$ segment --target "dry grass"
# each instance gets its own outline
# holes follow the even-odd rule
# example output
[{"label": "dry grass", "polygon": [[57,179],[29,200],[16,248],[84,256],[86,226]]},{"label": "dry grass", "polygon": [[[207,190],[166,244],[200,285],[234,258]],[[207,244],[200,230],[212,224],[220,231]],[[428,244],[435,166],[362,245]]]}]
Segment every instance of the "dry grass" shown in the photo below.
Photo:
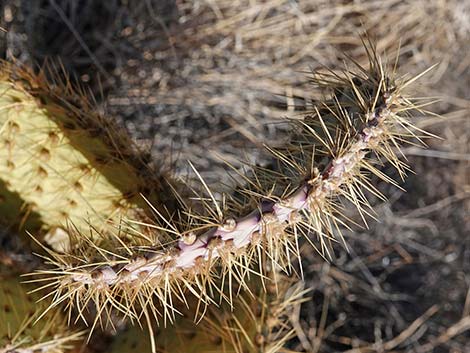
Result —
[{"label": "dry grass", "polygon": [[416,173],[404,185],[407,193],[396,190],[385,192],[393,195],[389,204],[377,203],[379,223],[366,230],[357,229],[348,236],[351,253],[338,249],[337,258],[331,265],[312,255],[306,262],[307,282],[315,288],[313,300],[305,305],[295,319],[299,340],[292,343],[292,349],[316,352],[466,352],[469,339],[470,291],[470,243],[468,235],[470,230],[470,118],[470,5],[468,1],[448,0],[293,1],[283,0],[261,1],[151,1],[131,2],[82,0],[80,8],[65,0],[38,1],[29,7],[26,0],[5,0],[0,25],[9,32],[0,34],[0,47],[6,57],[14,56],[23,61],[41,63],[47,56],[59,56],[64,65],[96,93],[103,92],[102,105],[144,143],[151,144],[156,159],[174,159],[179,174],[187,174],[188,158],[208,181],[227,180],[226,169],[220,158],[236,165],[244,153],[249,160],[262,164],[269,162],[260,148],[264,141],[275,141],[284,138],[283,116],[291,116],[309,108],[316,91],[309,83],[305,71],[341,65],[343,52],[362,62],[365,58],[358,34],[366,31],[377,40],[378,49],[393,55],[401,42],[399,61],[402,72],[417,73],[438,62],[422,89],[423,95],[443,97],[432,109],[443,115],[443,119],[431,116],[421,123],[423,127],[440,135],[444,140],[429,140],[430,150],[407,149],[408,155]]}]

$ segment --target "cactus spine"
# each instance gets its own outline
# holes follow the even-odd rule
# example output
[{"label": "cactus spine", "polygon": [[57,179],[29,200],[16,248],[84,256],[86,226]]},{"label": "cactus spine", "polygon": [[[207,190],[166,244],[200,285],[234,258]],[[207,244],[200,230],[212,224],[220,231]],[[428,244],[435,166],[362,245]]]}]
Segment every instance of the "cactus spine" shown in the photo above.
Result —
[{"label": "cactus spine", "polygon": [[[227,353],[272,353],[281,352],[286,342],[294,335],[288,318],[293,308],[305,300],[304,296],[306,292],[300,282],[294,285],[292,279],[279,274],[275,280],[271,273],[269,280],[268,290],[264,289],[259,280],[254,281],[252,293],[244,292],[235,299],[232,308],[226,302],[218,308],[212,307],[199,323],[195,323],[192,317],[192,309],[185,308],[183,316],[177,318],[175,324],[156,331],[155,343],[157,352],[194,353],[220,352]],[[133,326],[124,332],[118,333],[111,349],[111,353],[123,353],[134,351],[145,353],[151,353],[151,344],[146,334],[139,327]]]}]

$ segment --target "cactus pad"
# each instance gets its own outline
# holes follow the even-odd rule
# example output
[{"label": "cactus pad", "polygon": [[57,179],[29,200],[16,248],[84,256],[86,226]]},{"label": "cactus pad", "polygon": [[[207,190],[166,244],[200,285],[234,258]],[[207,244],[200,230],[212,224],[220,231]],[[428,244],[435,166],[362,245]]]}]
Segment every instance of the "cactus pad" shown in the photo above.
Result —
[{"label": "cactus pad", "polygon": [[67,323],[66,319],[61,312],[54,310],[49,312],[37,323],[34,321],[39,317],[40,311],[45,306],[36,304],[34,297],[29,296],[24,288],[17,279],[7,279],[0,277],[0,352],[10,352],[17,353],[36,352],[61,353],[69,351],[81,337],[82,333],[73,331],[67,327]]},{"label": "cactus pad", "polygon": [[0,209],[6,222],[15,223],[35,234],[41,229],[45,233],[49,232],[49,243],[60,241],[66,226],[72,226],[82,230],[89,229],[89,224],[108,224],[112,221],[118,222],[148,207],[140,194],[144,194],[152,203],[157,204],[162,185],[159,179],[145,161],[142,153],[136,148],[127,135],[98,113],[91,102],[68,83],[50,83],[44,78],[44,74],[37,75],[3,62],[0,67]]}]

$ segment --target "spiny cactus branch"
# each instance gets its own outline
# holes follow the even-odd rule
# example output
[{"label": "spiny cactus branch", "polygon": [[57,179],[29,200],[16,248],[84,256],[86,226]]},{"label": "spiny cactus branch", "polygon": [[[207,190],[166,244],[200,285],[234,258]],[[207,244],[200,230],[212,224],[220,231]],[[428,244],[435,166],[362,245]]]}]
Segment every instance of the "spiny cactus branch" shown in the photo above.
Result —
[{"label": "spiny cactus branch", "polygon": [[[371,52],[369,69],[359,68],[359,74],[346,70],[343,76],[333,74],[321,76],[318,82],[333,91],[332,98],[319,104],[313,113],[296,123],[305,139],[285,153],[272,151],[279,161],[289,165],[296,171],[297,188],[286,187],[280,196],[268,192],[262,187],[245,190],[254,199],[252,210],[239,217],[230,215],[238,212],[220,207],[204,182],[208,195],[201,203],[206,204],[209,199],[215,206],[207,206],[207,215],[198,216],[190,207],[180,222],[163,217],[156,209],[157,221],[152,227],[159,233],[177,235],[181,239],[175,244],[150,244],[146,247],[130,248],[131,254],[95,246],[91,252],[88,245],[71,256],[50,252],[49,262],[56,268],[39,272],[53,299],[53,306],[66,302],[69,310],[76,309],[81,318],[90,305],[96,306],[98,312],[93,325],[115,310],[134,321],[151,313],[157,321],[162,315],[165,321],[173,321],[178,309],[178,302],[184,302],[188,291],[199,298],[203,306],[215,301],[214,292],[231,302],[233,297],[231,285],[234,281],[248,289],[245,278],[252,273],[263,275],[263,269],[251,266],[265,256],[275,268],[287,270],[293,266],[293,258],[300,258],[299,238],[302,234],[313,244],[316,236],[320,243],[320,253],[328,255],[330,243],[341,236],[340,227],[349,225],[342,215],[339,199],[346,198],[364,215],[370,214],[371,210],[363,190],[382,196],[368,180],[371,173],[388,182],[394,181],[376,168],[368,155],[372,153],[391,162],[403,176],[408,167],[397,157],[395,148],[403,141],[416,136],[415,129],[408,118],[408,111],[419,108],[404,95],[403,89],[417,78],[397,79],[387,71],[378,57]],[[315,164],[317,154],[328,158],[329,162],[320,172]],[[230,285],[228,297],[221,289],[226,282]],[[222,287],[216,287],[217,277],[222,277]],[[273,180],[270,189],[274,189],[280,180]],[[183,222],[187,229],[178,230]]]}]

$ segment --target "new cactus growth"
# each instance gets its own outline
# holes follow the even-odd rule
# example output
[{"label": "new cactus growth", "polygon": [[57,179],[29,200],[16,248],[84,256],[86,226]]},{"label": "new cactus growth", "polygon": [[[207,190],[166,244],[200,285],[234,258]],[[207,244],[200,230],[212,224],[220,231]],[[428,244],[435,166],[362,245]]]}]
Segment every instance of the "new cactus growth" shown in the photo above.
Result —
[{"label": "new cactus growth", "polygon": [[17,279],[0,277],[0,353],[60,353],[71,352],[83,336],[83,332],[75,331],[68,327],[66,317],[58,310],[49,311],[36,325],[35,321],[45,308],[43,304],[38,307],[35,301],[37,298],[28,295],[25,288],[21,285]]},{"label": "new cactus growth", "polygon": [[48,233],[48,242],[52,245],[63,241],[67,227],[75,227],[85,234],[91,225],[104,230],[108,225],[115,229],[122,218],[136,218],[138,213],[149,208],[139,194],[144,194],[153,204],[160,204],[164,180],[145,160],[143,153],[139,151],[126,134],[121,131],[109,120],[97,113],[95,106],[82,92],[76,93],[76,89],[69,81],[59,80],[55,82],[47,81],[44,71],[37,75],[26,69],[16,67],[3,61],[0,65],[0,210],[2,214],[2,223],[9,225],[15,224],[37,236]]},{"label": "new cactus growth", "polygon": [[254,174],[251,178],[240,173],[243,200],[225,194],[221,202],[200,178],[205,193],[199,196],[199,205],[182,201],[182,213],[168,218],[155,208],[156,222],[148,225],[158,234],[153,239],[179,238],[175,242],[148,241],[135,246],[120,247],[109,243],[100,247],[86,239],[68,254],[50,252],[49,261],[54,268],[39,272],[46,287],[52,291],[53,307],[65,302],[71,312],[83,313],[93,304],[98,310],[93,325],[101,321],[103,316],[111,317],[114,312],[134,320],[145,317],[149,323],[163,316],[166,321],[174,321],[180,303],[185,303],[188,294],[198,298],[203,307],[215,301],[214,296],[226,287],[228,292],[224,297],[232,304],[235,283],[247,288],[248,275],[254,273],[265,275],[264,267],[253,265],[267,258],[271,267],[287,271],[292,266],[294,258],[300,258],[299,241],[302,236],[318,248],[321,254],[328,256],[330,245],[341,238],[341,226],[347,226],[348,222],[342,211],[348,200],[363,216],[372,212],[365,195],[367,191],[383,197],[370,181],[370,176],[375,175],[387,182],[394,182],[374,165],[377,160],[386,159],[403,175],[407,167],[397,156],[399,143],[417,136],[408,116],[410,111],[419,109],[404,91],[416,78],[395,77],[395,70],[389,71],[375,54],[369,51],[370,67],[344,71],[342,75],[332,74],[320,75],[314,79],[329,94],[329,98],[315,103],[315,109],[301,119],[291,121],[295,132],[289,146],[281,149],[269,148],[278,166],[277,170],[253,168]]}]

